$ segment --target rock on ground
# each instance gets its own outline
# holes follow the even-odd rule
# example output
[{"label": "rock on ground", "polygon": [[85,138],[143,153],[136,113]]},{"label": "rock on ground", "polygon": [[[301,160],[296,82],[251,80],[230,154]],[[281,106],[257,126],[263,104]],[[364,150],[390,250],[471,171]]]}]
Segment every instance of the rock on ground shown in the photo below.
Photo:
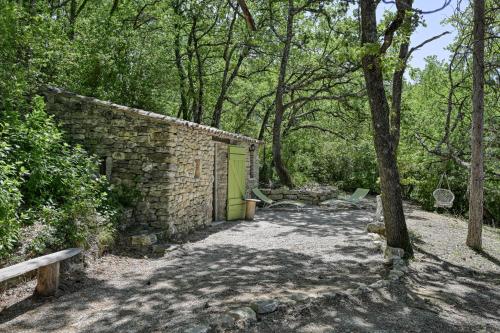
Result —
[{"label": "rock on ground", "polygon": [[277,310],[279,304],[278,301],[271,299],[267,300],[259,300],[254,302],[249,306],[258,314],[265,314],[273,312]]},{"label": "rock on ground", "polygon": [[378,234],[382,236],[385,236],[385,224],[382,222],[370,222],[372,223],[368,223],[366,228],[368,232]]},{"label": "rock on ground", "polygon": [[236,309],[229,312],[227,313],[231,316],[237,321],[241,321],[245,323],[249,323],[253,322],[257,320],[255,311],[252,308],[248,307],[243,307]]}]

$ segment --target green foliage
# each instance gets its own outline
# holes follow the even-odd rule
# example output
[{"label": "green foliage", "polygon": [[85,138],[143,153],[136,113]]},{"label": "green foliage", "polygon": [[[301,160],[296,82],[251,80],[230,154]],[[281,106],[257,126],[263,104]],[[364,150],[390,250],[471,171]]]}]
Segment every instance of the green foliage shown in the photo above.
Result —
[{"label": "green foliage", "polygon": [[121,184],[122,185],[116,186],[112,186],[112,190],[109,197],[109,202],[116,206],[127,208],[133,207],[139,200],[141,196],[139,189]]},{"label": "green foliage", "polygon": [[19,178],[17,174],[15,165],[6,163],[5,159],[11,147],[7,143],[0,139],[0,256],[11,251],[17,240],[20,227],[18,219],[17,211],[21,203],[22,197],[18,187],[19,185]]},{"label": "green foliage", "polygon": [[[302,135],[299,134],[286,140],[284,155],[288,157],[287,162],[297,184],[302,185],[310,182],[314,182],[322,184],[335,184],[342,190],[350,191],[359,187],[368,188],[374,191],[378,190],[377,180],[378,176],[376,162],[375,153],[369,137],[363,138],[366,133],[358,133],[359,141],[340,139],[333,141],[327,139],[327,135],[310,136],[303,132]],[[366,131],[367,127],[358,128],[359,131]]]},{"label": "green foliage", "polygon": [[[113,231],[117,213],[117,206],[110,199],[110,189],[104,177],[96,175],[98,168],[97,161],[91,157],[80,147],[71,147],[64,142],[61,134],[50,117],[45,113],[43,101],[39,96],[33,99],[31,110],[23,115],[13,112],[6,112],[1,115],[1,149],[0,180],[2,184],[2,194],[0,201],[0,236],[2,242],[0,246],[0,259],[6,258],[11,252],[17,240],[23,242],[25,255],[34,255],[71,246],[87,246],[91,236],[104,230]],[[34,229],[34,233],[25,236],[30,239],[20,239],[20,228]]]},{"label": "green foliage", "polygon": [[[181,94],[185,96],[189,111],[186,119],[192,120],[193,109],[203,110],[202,123],[210,124],[217,99],[221,92],[227,62],[226,80],[243,54],[241,68],[227,89],[222,108],[221,128],[257,137],[261,131],[267,147],[261,153],[261,178],[264,183],[275,182],[271,153],[276,87],[286,29],[287,2],[247,2],[258,26],[257,31],[250,32],[242,18],[237,14],[233,31],[229,33],[234,10],[227,1],[205,0],[168,1],[122,0],[114,12],[109,12],[114,1],[20,1],[0,0],[0,235],[0,258],[16,251],[39,253],[52,249],[97,241],[106,249],[112,241],[116,207],[133,206],[139,197],[137,190],[118,187],[111,191],[105,180],[95,176],[96,161],[80,148],[67,146],[53,121],[43,111],[42,100],[33,97],[42,85],[54,85],[82,94],[173,116],[179,116]],[[295,14],[293,41],[287,70],[285,104],[302,98],[303,102],[290,106],[284,114],[282,137],[284,160],[298,186],[312,182],[335,184],[348,192],[360,186],[379,192],[378,176],[368,104],[364,91],[361,70],[343,74],[346,68],[357,68],[362,55],[376,51],[380,46],[360,47],[358,13],[344,1],[315,1],[295,0],[297,9],[307,4],[311,10]],[[416,136],[433,149],[445,132],[449,88],[448,61],[442,63],[430,57],[422,70],[407,69],[412,78],[405,83],[400,146],[398,156],[401,179],[405,196],[420,203],[427,209],[433,209],[432,193],[444,171],[449,175],[451,189],[457,196],[453,211],[463,215],[467,210],[467,171],[451,159],[428,152]],[[469,43],[471,12],[449,18],[459,34],[450,49],[459,49],[463,62],[454,65],[450,76],[459,84],[452,98],[452,120],[458,124],[448,140],[450,145],[464,161],[469,157],[470,97],[471,84]],[[491,173],[499,174],[498,105],[498,39],[488,37],[486,58],[492,69],[487,73],[485,109],[486,177],[485,201],[488,212],[498,221],[500,214],[500,186]],[[381,60],[386,75],[401,65],[397,50],[405,34],[396,34],[393,45]],[[379,21],[379,33],[383,33],[394,12]],[[72,17],[72,4],[81,9]],[[445,155],[450,149],[443,144],[440,151]],[[456,112],[459,105],[464,105],[462,114]],[[176,40],[180,56],[176,60]],[[390,99],[390,84],[387,80],[387,91]],[[177,65],[179,59],[185,78]],[[493,33],[499,29],[491,25]]]},{"label": "green foliage", "polygon": [[[447,63],[438,61],[433,57],[429,57],[425,68],[421,70],[413,70],[411,74],[414,83],[407,85],[403,101],[405,113],[402,124],[402,137],[399,156],[399,161],[402,179],[408,197],[422,204],[427,209],[433,209],[432,191],[437,187],[441,174],[447,172],[451,189],[456,196],[452,211],[458,214],[466,214],[468,207],[468,170],[451,159],[452,154],[466,161],[470,158],[470,125],[472,76],[467,65],[450,72],[454,82],[465,82],[456,87],[451,95]],[[498,119],[497,112],[498,90],[487,85],[485,91],[485,168],[486,172],[485,183],[485,205],[488,222],[498,221],[500,218],[498,202],[500,202],[499,183],[498,177],[492,175],[498,164],[498,141],[496,131]],[[450,133],[447,142],[442,141],[445,134],[450,103],[452,107],[450,115]],[[430,154],[427,150],[435,151]]]}]

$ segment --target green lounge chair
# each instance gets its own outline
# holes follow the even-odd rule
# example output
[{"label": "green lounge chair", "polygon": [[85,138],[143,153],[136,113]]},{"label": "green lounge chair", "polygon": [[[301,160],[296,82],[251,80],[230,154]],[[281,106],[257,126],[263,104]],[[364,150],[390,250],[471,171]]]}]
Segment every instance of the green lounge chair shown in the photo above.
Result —
[{"label": "green lounge chair", "polygon": [[305,206],[305,203],[299,201],[287,200],[275,201],[271,199],[268,197],[257,188],[253,188],[255,189],[252,189],[253,194],[264,203],[264,208],[269,208],[274,207],[280,205],[289,205],[294,206],[297,208],[301,208]]},{"label": "green lounge chair", "polygon": [[340,199],[333,199],[324,201],[319,204],[322,205],[331,205],[336,203],[343,202],[350,203],[358,207],[361,200],[364,199],[369,192],[369,189],[357,188],[353,194],[347,197]]},{"label": "green lounge chair", "polygon": [[358,203],[363,199],[364,199],[369,192],[369,189],[357,188],[354,193],[350,196],[344,199],[346,201],[357,204]]}]

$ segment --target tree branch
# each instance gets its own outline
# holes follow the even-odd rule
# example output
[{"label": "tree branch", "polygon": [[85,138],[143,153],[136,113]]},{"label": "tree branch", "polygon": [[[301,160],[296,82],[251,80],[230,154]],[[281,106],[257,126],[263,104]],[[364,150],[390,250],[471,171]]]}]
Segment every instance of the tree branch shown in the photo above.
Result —
[{"label": "tree branch", "polygon": [[242,10],[243,15],[246,21],[248,28],[252,31],[257,31],[254,20],[249,10],[245,0],[238,0],[238,3]]},{"label": "tree branch", "polygon": [[417,50],[429,43],[440,38],[445,35],[451,33],[448,31],[446,31],[438,35],[432,37],[424,41],[416,46],[411,48],[406,57],[407,60],[415,50]]},{"label": "tree branch", "polygon": [[[430,14],[438,12],[442,10],[448,6],[451,2],[451,0],[445,0],[442,6],[436,9],[427,11],[421,10],[422,9],[412,8],[412,7],[405,4],[402,6],[405,6],[407,10],[408,10],[421,14]],[[382,0],[383,3],[388,4],[397,4],[398,1]]]},{"label": "tree branch", "polygon": [[[407,7],[411,8],[412,4],[412,0],[396,0],[397,11],[396,16],[391,22],[386,29],[384,33],[384,39],[382,44],[380,48],[380,54],[384,54],[391,45],[392,43],[395,32],[403,25],[406,14]],[[410,1],[410,4],[408,4],[404,1]]]}]

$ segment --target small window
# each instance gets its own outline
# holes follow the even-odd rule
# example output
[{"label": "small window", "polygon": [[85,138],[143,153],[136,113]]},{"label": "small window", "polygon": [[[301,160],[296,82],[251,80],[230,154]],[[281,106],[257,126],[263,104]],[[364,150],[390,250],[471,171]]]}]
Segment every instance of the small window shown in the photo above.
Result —
[{"label": "small window", "polygon": [[100,175],[106,176],[109,182],[110,179],[111,181],[112,163],[112,157],[109,157],[108,155],[108,157],[101,159],[99,166],[99,171]]},{"label": "small window", "polygon": [[200,178],[201,174],[201,163],[200,159],[196,159],[195,162],[195,172],[194,177],[196,178]]},{"label": "small window", "polygon": [[106,158],[102,158],[100,161],[99,166],[99,174],[102,176],[106,175]]}]

